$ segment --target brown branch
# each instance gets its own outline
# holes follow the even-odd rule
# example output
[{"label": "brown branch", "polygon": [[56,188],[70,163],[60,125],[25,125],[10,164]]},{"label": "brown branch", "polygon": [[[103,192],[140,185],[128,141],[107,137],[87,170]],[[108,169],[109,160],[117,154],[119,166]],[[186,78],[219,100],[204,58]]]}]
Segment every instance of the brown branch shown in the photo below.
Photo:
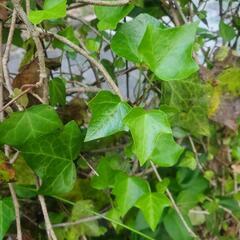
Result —
[{"label": "brown branch", "polygon": [[[52,225],[50,221],[50,219],[49,217],[47,208],[44,196],[40,195],[38,195],[38,197],[41,207],[44,218],[45,224],[47,235],[49,240],[57,240],[57,238],[53,230]],[[37,176],[36,181],[36,185],[38,190],[39,189],[41,185],[40,180]]]},{"label": "brown branch", "polygon": [[30,91],[33,87],[29,87],[31,88],[28,88],[15,97],[11,100],[5,105],[0,109],[0,112],[2,112],[8,107],[16,101],[21,97]]},{"label": "brown branch", "polygon": [[[3,33],[2,35],[3,25],[2,21],[0,21],[0,109],[4,108],[3,107],[4,98],[3,97],[3,88],[4,78],[3,74],[2,59],[2,39]],[[0,120],[2,121],[4,117],[4,114],[1,110],[0,115]]]},{"label": "brown branch", "polygon": [[[12,198],[14,206],[15,213],[16,219],[17,237],[18,240],[22,240],[21,220],[20,217],[19,203],[13,186],[12,183],[9,183],[8,185]],[[2,108],[4,99],[3,98],[3,90],[4,76],[2,62],[3,62],[2,55],[2,34],[3,26],[1,20],[0,23],[0,108]],[[4,117],[4,113],[2,112],[0,112],[0,122],[3,121]],[[10,163],[11,165],[11,161],[10,159]],[[5,148],[6,150],[8,149],[6,148]],[[15,158],[15,155],[14,156]]]},{"label": "brown branch", "polygon": [[43,99],[46,104],[48,101],[48,84],[47,73],[45,64],[45,60],[44,51],[43,47],[39,38],[39,32],[35,26],[30,23],[25,12],[24,11],[19,2],[19,0],[12,0],[14,7],[19,15],[26,26],[28,31],[32,37],[35,43],[37,51],[37,55],[39,62],[39,67],[40,71],[39,76],[40,80],[39,81],[36,85],[38,87],[43,87]]},{"label": "brown branch", "polygon": [[6,87],[10,95],[13,95],[12,85],[11,85],[8,68],[7,64],[8,64],[11,47],[13,38],[14,30],[15,30],[15,26],[17,15],[17,13],[15,9],[13,11],[11,23],[9,31],[8,37],[4,54],[2,60],[3,68],[3,72],[6,85]]},{"label": "brown branch", "polygon": [[130,0],[118,0],[112,1],[96,0],[79,0],[76,2],[80,3],[84,3],[90,5],[107,6],[111,7],[122,6],[129,4],[132,1]]},{"label": "brown branch", "polygon": [[67,45],[77,52],[78,53],[85,57],[88,60],[100,71],[105,78],[107,82],[109,85],[118,96],[123,100],[123,98],[118,87],[110,75],[101,63],[99,63],[96,59],[91,56],[83,49],[66,38],[55,33],[50,32],[48,31],[46,32],[39,28],[38,27],[39,32],[40,32],[43,34],[47,34],[52,36],[61,42]]},{"label": "brown branch", "polygon": [[22,236],[21,224],[20,215],[19,204],[16,194],[15,190],[12,183],[8,183],[9,188],[13,202],[15,211],[16,222],[17,232],[17,240],[21,240],[23,239]]},{"label": "brown branch", "polygon": [[90,217],[86,217],[73,222],[67,222],[58,224],[54,224],[53,226],[54,228],[63,227],[68,227],[81,224],[84,223],[94,221],[100,219],[102,219],[102,216],[88,216]]}]

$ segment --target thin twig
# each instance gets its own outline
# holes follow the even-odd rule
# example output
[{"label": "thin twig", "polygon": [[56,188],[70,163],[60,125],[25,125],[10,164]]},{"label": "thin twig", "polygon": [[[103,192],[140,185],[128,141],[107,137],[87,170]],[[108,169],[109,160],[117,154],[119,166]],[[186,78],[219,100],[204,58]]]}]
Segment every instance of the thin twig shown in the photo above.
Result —
[{"label": "thin twig", "polygon": [[15,212],[16,221],[17,233],[17,240],[22,240],[22,233],[21,226],[20,215],[19,204],[16,194],[15,190],[12,183],[8,183],[8,185],[12,198],[14,206]]},{"label": "thin twig", "polygon": [[28,88],[20,93],[20,94],[15,97],[11,100],[5,105],[0,109],[0,112],[2,112],[8,107],[16,101],[21,97],[31,90],[33,87],[29,87],[31,88]]},{"label": "thin twig", "polygon": [[35,26],[30,23],[25,12],[24,11],[19,2],[19,0],[12,0],[14,7],[19,15],[26,26],[28,31],[32,37],[35,43],[37,51],[37,55],[39,62],[39,71],[40,69],[39,78],[40,79],[39,81],[36,85],[36,87],[43,87],[43,99],[46,104],[48,101],[48,84],[47,73],[45,64],[45,60],[44,51],[43,47],[39,38],[39,32]]},{"label": "thin twig", "polygon": [[196,149],[195,145],[190,135],[189,137],[188,137],[193,151],[195,156],[195,157],[198,167],[199,168],[201,172],[203,172],[203,168],[199,160],[198,153]]},{"label": "thin twig", "polygon": [[[4,102],[3,93],[3,88],[4,78],[3,74],[2,59],[2,38],[3,34],[2,36],[3,24],[1,20],[0,23],[0,109],[4,108],[3,107]],[[3,120],[4,117],[4,113],[2,112],[0,112],[0,120]]]},{"label": "thin twig", "polygon": [[130,0],[119,0],[111,1],[95,0],[79,0],[76,2],[80,3],[84,3],[90,5],[107,6],[111,7],[118,6],[123,6],[128,4],[132,1]]},{"label": "thin twig", "polygon": [[102,219],[102,216],[88,216],[90,217],[86,217],[73,222],[68,222],[57,224],[51,225],[54,227],[52,228],[64,227],[68,227],[81,224],[84,223],[94,221],[100,219]]},{"label": "thin twig", "polygon": [[[57,238],[53,230],[52,225],[50,221],[50,218],[49,217],[47,208],[44,196],[40,195],[38,195],[38,197],[41,207],[44,218],[45,224],[47,235],[49,240],[57,240]],[[36,185],[38,189],[39,189],[41,185],[40,182],[39,178],[37,177],[36,181]]]},{"label": "thin twig", "polygon": [[42,31],[42,29],[38,28],[39,31],[44,34],[48,34],[48,35],[52,36],[61,42],[62,42],[70,47],[77,52],[83,56],[93,64],[102,74],[105,78],[107,82],[109,85],[118,96],[122,99],[124,99],[123,98],[116,84],[110,75],[101,63],[100,63],[83,49],[66,38],[55,33],[48,31]]},{"label": "thin twig", "polygon": [[8,37],[4,54],[2,60],[3,68],[3,72],[6,85],[6,87],[10,95],[13,95],[12,85],[11,85],[8,68],[7,64],[8,64],[9,57],[12,43],[15,27],[16,20],[17,16],[17,13],[15,9],[13,11],[11,23],[9,30],[9,32]]},{"label": "thin twig", "polygon": [[[175,210],[179,217],[185,228],[189,234],[191,236],[195,238],[197,238],[197,236],[189,226],[185,219],[184,218],[179,208],[175,202],[175,201],[171,193],[168,189],[167,187],[166,192]],[[152,161],[150,162],[156,176],[159,182],[162,182],[162,179],[159,173],[158,172],[156,167]]]}]

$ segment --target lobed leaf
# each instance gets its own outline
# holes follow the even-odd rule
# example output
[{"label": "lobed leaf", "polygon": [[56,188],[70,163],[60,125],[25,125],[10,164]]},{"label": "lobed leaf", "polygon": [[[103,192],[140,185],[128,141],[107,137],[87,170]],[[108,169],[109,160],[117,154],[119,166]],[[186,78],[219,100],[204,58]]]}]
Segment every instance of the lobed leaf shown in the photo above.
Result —
[{"label": "lobed leaf", "polygon": [[27,142],[42,136],[53,132],[63,127],[62,123],[57,114],[55,110],[51,107],[47,105],[37,105],[27,109],[26,111],[22,112],[17,112],[13,113],[6,119],[0,124],[0,133],[1,131],[0,140],[0,145],[6,144],[14,146],[19,146],[23,145]]},{"label": "lobed leaf", "polygon": [[130,110],[131,108],[126,102],[122,102],[119,97],[115,95],[108,91],[101,91],[88,103],[92,112],[92,118],[89,125],[85,139],[85,142],[112,135],[118,132],[123,131],[128,129],[124,126],[123,121],[124,118]]},{"label": "lobed leaf", "polygon": [[30,12],[28,18],[29,16],[29,20],[34,24],[38,24],[45,20],[49,20],[53,19],[62,18],[66,16],[66,10],[67,0],[53,0],[55,1],[49,0],[45,0],[44,3],[43,10],[35,10]]},{"label": "lobed leaf", "polygon": [[198,66],[195,62],[192,57],[192,51],[196,32],[198,23],[193,23],[191,24],[187,24],[179,27],[164,29],[152,25],[148,25],[147,29],[142,40],[138,50],[141,55],[142,61],[148,65],[150,69],[154,72],[157,77],[161,79],[166,81],[175,80],[180,80],[188,77],[192,74],[198,70]]},{"label": "lobed leaf", "polygon": [[96,6],[94,7],[95,13],[97,17],[99,19],[98,26],[97,24],[99,30],[115,29],[120,20],[124,18],[124,17],[128,15],[134,7],[133,5],[127,5],[123,6],[112,7],[104,6]]},{"label": "lobed leaf", "polygon": [[73,161],[78,155],[81,147],[82,137],[80,130],[76,123],[73,121],[67,124],[62,131],[27,142],[21,149],[23,156],[27,162],[30,167],[35,171],[37,175],[41,177],[42,181],[42,185],[39,191],[44,194],[50,195],[68,192],[72,189],[76,178],[76,172],[75,167]]},{"label": "lobed leaf", "polygon": [[156,228],[160,220],[160,218],[165,207],[167,207],[171,204],[170,203],[168,199],[164,194],[160,193],[148,193],[144,195],[137,201],[136,206],[142,211],[145,218],[149,225],[153,232]]},{"label": "lobed leaf", "polygon": [[144,180],[138,177],[132,176],[131,177],[126,175],[127,174],[120,173],[116,176],[115,181],[114,187],[113,189],[113,193],[116,197],[116,201],[117,203],[118,209],[122,216],[124,216],[130,208],[134,206],[137,200],[143,195],[150,192],[150,188],[147,182]]}]

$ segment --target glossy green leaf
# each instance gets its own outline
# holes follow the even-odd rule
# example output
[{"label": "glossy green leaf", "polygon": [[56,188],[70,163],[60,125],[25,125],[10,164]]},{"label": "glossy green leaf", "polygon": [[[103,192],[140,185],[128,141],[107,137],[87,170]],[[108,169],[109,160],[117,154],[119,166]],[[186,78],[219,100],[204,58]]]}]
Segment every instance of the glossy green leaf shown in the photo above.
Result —
[{"label": "glossy green leaf", "polygon": [[144,180],[138,177],[132,176],[131,177],[126,175],[122,173],[120,173],[116,176],[115,181],[115,183],[113,191],[113,194],[116,196],[116,200],[118,209],[122,216],[124,216],[131,207],[133,207],[137,200],[143,195],[150,192],[150,188],[147,182]]},{"label": "glossy green leaf", "polygon": [[44,3],[43,10],[39,10],[31,11],[28,17],[29,17],[29,20],[34,24],[38,24],[45,20],[49,20],[53,19],[62,18],[66,16],[66,7],[67,1],[65,0],[59,0],[61,1],[56,0],[52,1],[53,0],[45,0]]},{"label": "glossy green leaf", "polygon": [[141,58],[138,51],[138,48],[141,42],[145,32],[148,25],[160,26],[160,21],[159,21],[155,18],[147,14],[140,14],[135,18],[131,21],[128,22],[121,25],[112,39],[111,43],[111,47],[114,52],[118,55],[123,57],[131,61],[136,62],[140,62]]},{"label": "glossy green leaf", "polygon": [[149,66],[150,70],[152,70],[158,78],[168,81],[171,80],[178,80],[186,78],[198,70],[198,66],[193,59],[192,55],[192,51],[196,33],[197,27],[197,23],[193,23],[173,28],[164,29],[151,25],[148,26],[141,43],[139,47],[139,52],[142,58],[142,61]]},{"label": "glossy green leaf", "polygon": [[130,110],[130,106],[126,102],[122,102],[119,97],[115,95],[108,91],[102,91],[96,95],[89,103],[90,108],[92,112],[92,118],[90,122],[85,140],[85,142],[104,137],[109,136],[118,132],[122,131],[127,130],[123,123],[124,118]]},{"label": "glossy green leaf", "polygon": [[95,6],[94,11],[95,9],[95,13],[99,21],[97,26],[99,30],[115,29],[120,20],[124,18],[124,17],[128,15],[134,7],[133,5],[126,5],[124,6],[115,7],[101,6]]},{"label": "glossy green leaf", "polygon": [[2,240],[7,232],[12,222],[14,221],[15,217],[15,213],[13,203],[11,198],[5,198],[0,200],[0,240]]},{"label": "glossy green leaf", "polygon": [[149,193],[145,195],[144,195],[137,201],[136,206],[141,209],[145,218],[149,225],[153,232],[156,228],[160,220],[160,218],[165,207],[167,207],[171,204],[170,203],[168,199],[164,194],[158,193]]},{"label": "glossy green leaf", "polygon": [[225,42],[231,41],[236,35],[234,28],[229,25],[225,23],[223,23],[225,22],[221,20],[219,24],[219,33],[221,37],[222,37]]},{"label": "glossy green leaf", "polygon": [[174,141],[172,134],[168,134],[162,133],[164,134],[159,134],[159,135],[156,140],[155,147],[151,155],[151,160],[159,166],[164,167],[170,167],[174,165],[178,162],[178,160],[184,149],[178,144]]},{"label": "glossy green leaf", "polygon": [[58,77],[53,79],[49,82],[49,90],[50,100],[50,104],[54,106],[55,105],[65,105],[66,101],[66,83],[64,79]]},{"label": "glossy green leaf", "polygon": [[52,107],[45,105],[37,105],[30,108],[23,112],[19,112],[13,113],[5,120],[0,124],[0,144],[6,144],[14,146],[19,146],[24,144],[28,141],[37,138],[55,131],[62,128],[62,123],[59,118],[56,112]]},{"label": "glossy green leaf", "polygon": [[75,181],[76,176],[76,172],[75,167],[73,161],[78,155],[81,147],[82,137],[80,130],[76,123],[72,121],[67,124],[62,131],[30,141],[21,148],[24,157],[30,167],[35,171],[38,176],[40,176],[43,182],[41,187],[40,192],[44,194],[50,195],[68,192],[72,189]]},{"label": "glossy green leaf", "polygon": [[159,143],[158,138],[160,134],[172,134],[172,133],[167,117],[165,113],[159,110],[154,110],[146,111],[141,108],[135,108],[127,115],[124,121],[129,128],[131,132],[134,142],[133,151],[137,156],[142,166],[147,160],[151,159],[150,158],[152,153],[155,148]]}]

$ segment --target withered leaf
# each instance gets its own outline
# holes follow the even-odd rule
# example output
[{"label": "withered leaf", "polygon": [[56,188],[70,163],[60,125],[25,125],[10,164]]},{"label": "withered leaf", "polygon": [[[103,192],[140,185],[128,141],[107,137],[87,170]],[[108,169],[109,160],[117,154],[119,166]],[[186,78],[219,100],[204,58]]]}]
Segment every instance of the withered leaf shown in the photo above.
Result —
[{"label": "withered leaf", "polygon": [[235,131],[238,129],[237,120],[240,115],[240,99],[239,97],[235,98],[228,96],[223,96],[221,99],[221,101],[217,111],[215,114],[212,118],[212,120]]},{"label": "withered leaf", "polygon": [[8,19],[8,15],[7,2],[6,0],[0,0],[0,5],[1,3],[0,8],[0,20],[4,21]]},{"label": "withered leaf", "polygon": [[15,170],[12,165],[6,162],[2,162],[1,164],[0,162],[0,182],[10,182],[14,180],[15,178]]}]

